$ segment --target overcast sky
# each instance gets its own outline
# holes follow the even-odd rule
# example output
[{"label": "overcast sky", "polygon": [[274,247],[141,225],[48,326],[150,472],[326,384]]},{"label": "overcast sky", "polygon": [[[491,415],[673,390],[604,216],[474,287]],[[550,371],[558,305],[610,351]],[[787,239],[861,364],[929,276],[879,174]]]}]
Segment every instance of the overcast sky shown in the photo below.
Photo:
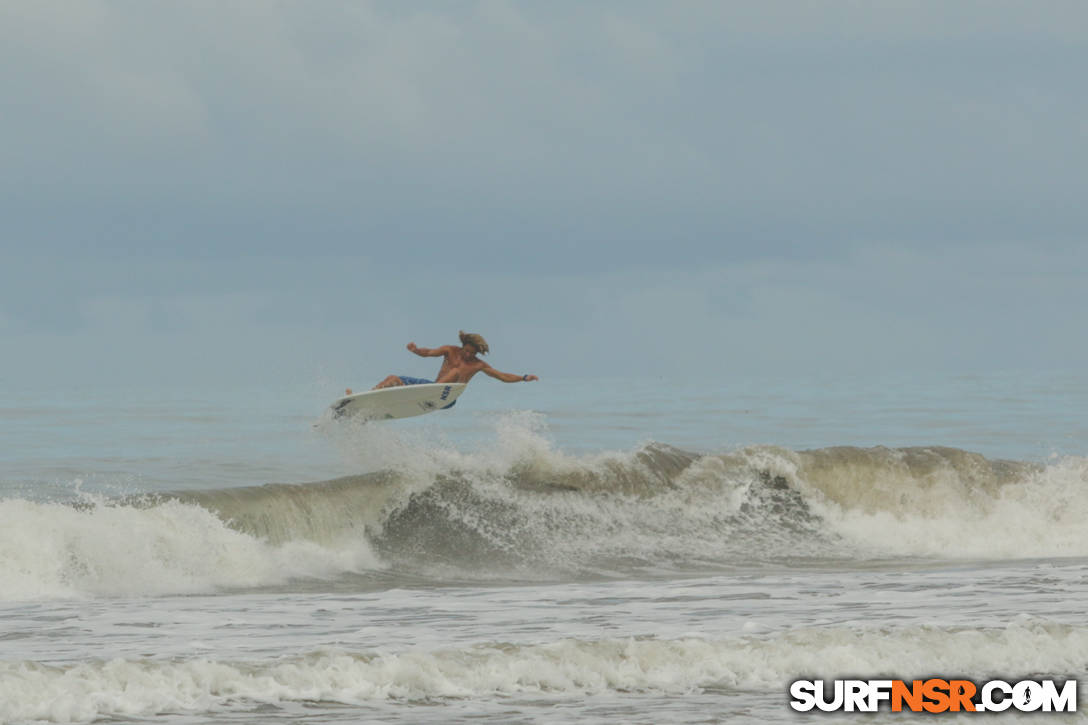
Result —
[{"label": "overcast sky", "polygon": [[391,372],[423,373],[402,346],[450,344],[460,328],[486,335],[496,367],[552,377],[647,373],[693,377],[931,369],[958,371],[1081,368],[1088,363],[1088,199],[1088,3],[1068,2],[239,2],[0,0],[0,329],[7,382],[54,379],[85,385],[121,380],[286,382],[347,378],[357,386]]}]

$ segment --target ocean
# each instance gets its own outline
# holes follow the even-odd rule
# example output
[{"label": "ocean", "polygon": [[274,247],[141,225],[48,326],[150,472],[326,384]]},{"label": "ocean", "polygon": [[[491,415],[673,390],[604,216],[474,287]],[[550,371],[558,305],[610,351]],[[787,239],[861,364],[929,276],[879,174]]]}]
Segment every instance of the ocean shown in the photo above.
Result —
[{"label": "ocean", "polygon": [[[510,385],[475,379],[451,411],[375,424],[334,421],[324,411],[351,381],[310,380],[284,388],[4,387],[0,408],[0,723],[497,723],[930,722],[933,715],[799,713],[790,708],[790,683],[799,679],[1078,679],[1080,713],[1030,715],[1031,722],[1083,721],[1088,665],[1088,377],[1083,372],[842,376],[804,379],[551,379]],[[981,720],[1008,723],[1028,716],[1007,711]],[[978,720],[977,715],[945,714],[940,721]]]}]

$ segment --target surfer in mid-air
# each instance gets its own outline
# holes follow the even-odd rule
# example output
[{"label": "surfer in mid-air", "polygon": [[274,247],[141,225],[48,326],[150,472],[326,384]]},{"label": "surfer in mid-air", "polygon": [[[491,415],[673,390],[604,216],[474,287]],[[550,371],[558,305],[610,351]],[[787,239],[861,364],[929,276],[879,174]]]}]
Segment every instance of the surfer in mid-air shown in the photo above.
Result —
[{"label": "surfer in mid-air", "polygon": [[[490,376],[507,383],[535,381],[539,379],[536,375],[520,375],[498,371],[476,356],[488,353],[489,347],[481,335],[459,331],[461,346],[447,345],[435,348],[421,348],[411,341],[407,346],[408,350],[422,357],[445,357],[438,375],[435,381],[407,376],[389,375],[372,389],[379,389],[407,385],[435,383],[468,383],[475,374],[481,371]],[[349,387],[345,393],[352,396],[352,391]]]}]

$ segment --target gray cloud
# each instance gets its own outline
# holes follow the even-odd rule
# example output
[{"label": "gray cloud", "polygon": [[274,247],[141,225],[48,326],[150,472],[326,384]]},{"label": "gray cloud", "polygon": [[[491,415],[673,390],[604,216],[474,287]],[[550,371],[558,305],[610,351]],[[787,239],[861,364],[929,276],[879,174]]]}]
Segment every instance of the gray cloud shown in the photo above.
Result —
[{"label": "gray cloud", "polygon": [[[368,345],[402,345],[410,329],[439,339],[473,323],[565,370],[638,368],[622,348],[654,328],[691,342],[647,363],[663,372],[690,369],[705,360],[743,357],[756,370],[777,359],[888,365],[1002,363],[991,342],[1007,334],[1026,342],[1011,358],[1084,358],[1057,318],[1085,306],[1067,270],[1084,270],[1088,101],[1078,90],[1088,54],[1081,32],[1088,13],[1081,3],[682,3],[146,3],[0,2],[0,160],[1,332],[46,347],[109,338],[118,350],[136,336],[219,345],[241,360],[249,349],[290,358],[274,341],[290,335],[349,359]],[[540,347],[541,339],[570,341],[561,355]],[[346,327],[359,338],[337,343]]]}]

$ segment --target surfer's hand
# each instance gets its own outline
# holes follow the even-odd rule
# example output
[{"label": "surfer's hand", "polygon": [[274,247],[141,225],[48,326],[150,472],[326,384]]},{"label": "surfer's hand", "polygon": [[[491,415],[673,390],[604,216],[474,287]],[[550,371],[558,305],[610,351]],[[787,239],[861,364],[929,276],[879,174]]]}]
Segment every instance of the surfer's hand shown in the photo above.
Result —
[{"label": "surfer's hand", "polygon": [[538,376],[534,375],[527,375],[523,376],[523,381],[537,381],[539,380]]},{"label": "surfer's hand", "polygon": [[410,351],[414,353],[417,352],[417,347],[415,343],[413,342],[409,342],[406,347]]}]

